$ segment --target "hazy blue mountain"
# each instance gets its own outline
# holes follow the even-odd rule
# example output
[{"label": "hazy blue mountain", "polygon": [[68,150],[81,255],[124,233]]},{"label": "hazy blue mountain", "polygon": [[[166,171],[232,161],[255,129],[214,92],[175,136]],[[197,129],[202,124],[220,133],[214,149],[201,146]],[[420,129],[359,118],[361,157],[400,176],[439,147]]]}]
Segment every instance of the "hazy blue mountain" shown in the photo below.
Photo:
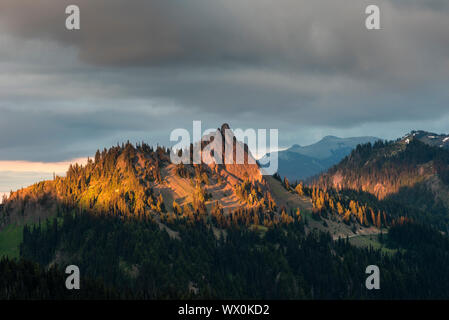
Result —
[{"label": "hazy blue mountain", "polygon": [[380,139],[375,137],[363,137],[341,138],[333,136],[327,136],[315,144],[306,146],[294,145],[290,148],[286,150],[278,152],[279,162],[279,168],[278,172],[281,177],[286,177],[291,181],[307,179],[328,169],[332,166],[338,163],[354,149],[359,144],[364,144],[369,142],[373,143]]}]

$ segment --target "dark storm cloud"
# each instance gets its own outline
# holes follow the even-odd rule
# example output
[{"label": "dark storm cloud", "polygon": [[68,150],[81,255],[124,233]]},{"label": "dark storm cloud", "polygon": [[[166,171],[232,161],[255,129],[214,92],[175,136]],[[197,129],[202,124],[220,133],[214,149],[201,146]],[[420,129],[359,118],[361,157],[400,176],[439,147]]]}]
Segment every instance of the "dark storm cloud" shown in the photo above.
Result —
[{"label": "dark storm cloud", "polygon": [[[438,47],[447,58],[449,52],[447,11],[442,11],[445,1],[432,1],[418,6],[400,1],[378,1],[382,10],[382,22],[385,32],[368,32],[364,27],[364,8],[372,2],[366,1],[321,0],[312,1],[299,0],[214,0],[169,1],[165,0],[137,1],[109,0],[79,0],[75,3],[81,8],[82,28],[77,32],[68,32],[64,27],[64,7],[75,2],[69,0],[56,1],[52,0],[4,0],[0,6],[0,16],[9,32],[29,38],[45,38],[76,46],[82,59],[90,63],[110,66],[197,65],[238,64],[259,66],[268,64],[274,66],[300,70],[312,70],[326,73],[339,71],[352,74],[383,73],[393,66],[401,67],[409,61],[417,59],[420,54],[427,54]],[[419,44],[434,44],[427,48]],[[403,60],[405,54],[411,56]],[[407,49],[420,49],[415,52]],[[424,35],[433,35],[429,39]]]},{"label": "dark storm cloud", "polygon": [[[390,131],[396,134],[401,123],[404,132],[409,129],[407,122],[441,119],[447,112],[449,68],[449,6],[443,1],[376,1],[381,9],[381,31],[367,31],[364,26],[366,1],[320,0],[313,1],[297,0],[170,0],[133,1],[115,0],[1,0],[0,5],[0,134],[0,159],[61,160],[81,156],[96,149],[126,139],[143,139],[166,144],[171,128],[191,126],[191,120],[202,120],[215,127],[224,121],[242,127],[282,128],[284,143],[294,143],[294,137],[304,137],[311,127],[333,130],[359,130],[365,136],[368,125],[377,129],[379,123],[391,123],[396,127]],[[70,32],[64,28],[65,6],[76,3],[81,8],[81,31]],[[383,127],[370,135],[388,134],[388,128]]]},{"label": "dark storm cloud", "polygon": [[[97,148],[107,147],[128,140],[135,142],[143,141],[155,145],[161,140],[166,140],[168,124],[171,117],[166,111],[155,108],[146,103],[141,108],[137,102],[132,108],[123,108],[119,105],[127,103],[104,101],[96,101],[96,106],[92,107],[90,102],[82,112],[76,110],[83,107],[82,102],[78,101],[74,105],[58,106],[33,104],[33,109],[0,107],[0,126],[2,134],[0,138],[0,148],[1,160],[61,161],[86,156],[92,156]],[[177,110],[178,115],[182,115],[183,111]],[[149,135],[150,131],[154,135]]]}]

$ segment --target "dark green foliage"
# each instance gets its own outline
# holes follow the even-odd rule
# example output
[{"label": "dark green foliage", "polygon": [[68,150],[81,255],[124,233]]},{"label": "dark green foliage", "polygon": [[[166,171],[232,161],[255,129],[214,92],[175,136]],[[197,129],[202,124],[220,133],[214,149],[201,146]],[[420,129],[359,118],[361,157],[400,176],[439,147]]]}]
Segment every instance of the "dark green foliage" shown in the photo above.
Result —
[{"label": "dark green foliage", "polygon": [[55,300],[100,299],[110,299],[125,298],[125,295],[120,296],[116,291],[107,289],[98,281],[94,281],[86,279],[81,279],[80,290],[68,290],[65,286],[66,274],[56,266],[53,266],[47,270],[32,262],[23,260],[17,261],[10,260],[3,257],[0,261],[0,300],[18,300],[41,299]]},{"label": "dark green foliage", "polygon": [[[384,255],[380,250],[355,248],[345,240],[334,241],[327,233],[311,233],[305,237],[302,223],[271,227],[264,235],[246,228],[227,228],[226,235],[216,236],[209,226],[200,222],[191,226],[179,223],[171,226],[178,234],[178,238],[171,237],[156,224],[148,220],[107,216],[96,216],[84,213],[75,216],[65,215],[63,223],[59,226],[50,222],[46,228],[38,227],[26,231],[21,251],[23,257],[48,265],[57,254],[68,263],[78,265],[88,277],[98,279],[125,292],[131,291],[134,297],[148,299],[187,299],[191,298],[248,299],[382,299],[449,298],[449,293],[441,283],[433,281],[439,277],[444,280],[449,276],[448,245],[447,237],[435,236],[433,229],[417,231],[421,240],[435,248],[430,252],[426,246],[391,255]],[[381,291],[368,291],[365,287],[365,268],[373,263],[381,268]],[[410,239],[402,239],[400,227],[394,226],[389,240],[400,244],[407,243]]]}]

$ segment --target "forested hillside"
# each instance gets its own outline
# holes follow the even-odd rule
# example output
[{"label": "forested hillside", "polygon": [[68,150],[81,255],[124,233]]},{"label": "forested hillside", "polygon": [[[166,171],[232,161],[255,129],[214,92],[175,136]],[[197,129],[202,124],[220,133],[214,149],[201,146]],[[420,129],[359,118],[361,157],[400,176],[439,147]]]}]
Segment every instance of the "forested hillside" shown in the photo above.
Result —
[{"label": "forested hillside", "polygon": [[400,211],[406,211],[408,216],[425,223],[430,223],[446,229],[449,221],[449,149],[431,146],[417,139],[408,138],[392,142],[378,142],[373,145],[369,144],[359,146],[339,164],[330,169],[327,173],[320,176],[316,184],[319,188],[342,190],[353,190],[361,193],[368,193],[373,195],[382,202],[384,207],[396,207]]},{"label": "forested hillside", "polygon": [[[144,143],[135,145],[128,143],[100,151],[83,166],[71,166],[65,177],[58,177],[12,193],[0,210],[0,230],[12,230],[15,238],[19,237],[16,250],[22,261],[3,260],[1,266],[5,271],[7,281],[0,282],[0,293],[4,298],[81,299],[87,298],[190,299],[366,299],[449,298],[447,291],[440,283],[449,279],[449,239],[438,230],[444,230],[446,214],[438,205],[444,206],[441,190],[428,188],[430,181],[437,179],[444,187],[447,183],[448,151],[429,146],[419,141],[381,143],[362,145],[314,185],[295,183],[279,176],[262,177],[255,166],[245,163],[240,165],[172,164],[169,158],[170,150],[162,147],[153,148]],[[65,265],[78,265],[93,293],[71,296],[59,287]],[[373,264],[382,269],[382,290],[368,291],[364,285],[366,267]],[[369,189],[376,180],[392,193],[378,194]],[[402,197],[405,185],[414,193],[412,201]],[[335,186],[332,182],[337,174],[341,178]]]},{"label": "forested hillside", "polygon": [[[75,263],[90,277],[103,279],[107,285],[114,286],[120,292],[132,292],[134,298],[155,299],[208,299],[212,298],[227,299],[406,299],[416,298],[425,299],[449,298],[445,285],[449,279],[449,240],[434,230],[407,223],[398,223],[391,227],[391,237],[381,236],[379,241],[400,250],[392,255],[380,249],[356,248],[349,244],[347,239],[333,240],[330,235],[322,232],[304,233],[304,224],[294,224],[272,228],[263,233],[245,228],[233,227],[218,235],[209,227],[201,222],[191,225],[174,223],[169,226],[177,233],[177,237],[171,237],[167,231],[159,229],[156,223],[143,219],[94,216],[88,213],[81,213],[74,215],[64,214],[60,223],[51,221],[47,227],[37,226],[26,230],[21,248],[22,256],[46,266],[55,263]],[[371,264],[378,265],[382,271],[381,290],[368,291],[365,287],[365,268]],[[415,246],[408,241],[410,231],[416,237],[414,241],[421,245]]]},{"label": "forested hillside", "polygon": [[65,283],[66,275],[61,267],[54,265],[49,268],[45,268],[36,263],[21,259],[17,261],[11,260],[7,258],[0,258],[0,296],[0,300],[74,300],[97,299],[115,299],[132,297],[131,293],[124,291],[119,292],[113,289],[105,287],[101,281],[93,280],[86,277],[82,280],[81,285],[82,289],[70,291],[65,287]]}]

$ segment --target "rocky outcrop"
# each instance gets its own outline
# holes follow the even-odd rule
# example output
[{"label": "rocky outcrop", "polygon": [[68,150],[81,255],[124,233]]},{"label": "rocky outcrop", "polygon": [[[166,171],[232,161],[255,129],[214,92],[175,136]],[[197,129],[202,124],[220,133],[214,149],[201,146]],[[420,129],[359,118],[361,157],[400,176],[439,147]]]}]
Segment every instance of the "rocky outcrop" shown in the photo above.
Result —
[{"label": "rocky outcrop", "polygon": [[201,145],[202,161],[210,167],[214,171],[218,173],[225,178],[231,183],[234,184],[247,179],[253,181],[261,182],[263,178],[260,168],[246,144],[237,140],[228,124],[223,124],[219,129],[203,137]]}]

